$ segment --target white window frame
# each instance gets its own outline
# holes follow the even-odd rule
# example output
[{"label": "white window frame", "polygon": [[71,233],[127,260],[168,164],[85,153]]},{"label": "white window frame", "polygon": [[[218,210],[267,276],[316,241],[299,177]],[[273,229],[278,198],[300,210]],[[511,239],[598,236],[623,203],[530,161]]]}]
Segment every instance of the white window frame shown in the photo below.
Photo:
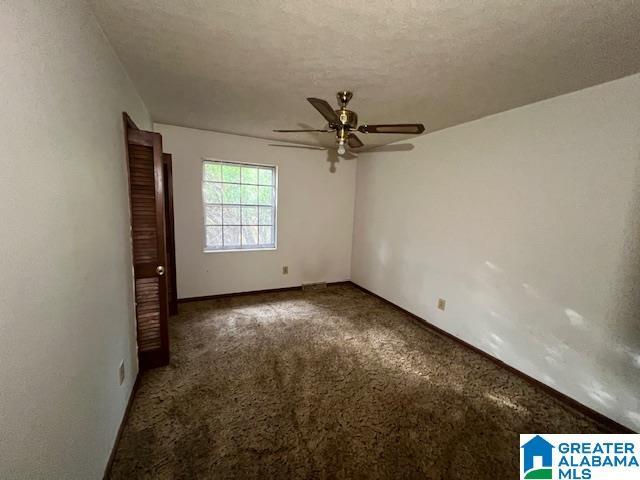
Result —
[{"label": "white window frame", "polygon": [[[278,237],[277,233],[278,217],[277,219],[278,207],[278,166],[274,165],[251,162],[245,162],[225,160],[207,157],[203,157],[201,164],[201,194],[202,220],[201,224],[202,228],[203,253],[218,253],[274,251],[277,250],[277,241]],[[204,170],[205,164],[212,162],[231,165],[258,167],[263,167],[272,169],[274,174],[273,183],[274,192],[273,201],[273,245],[261,247],[259,246],[251,246],[244,248],[233,247],[225,248],[211,248],[207,246],[206,235],[206,205],[210,205],[205,202],[204,191],[204,182],[215,183],[210,181],[205,181]]]}]

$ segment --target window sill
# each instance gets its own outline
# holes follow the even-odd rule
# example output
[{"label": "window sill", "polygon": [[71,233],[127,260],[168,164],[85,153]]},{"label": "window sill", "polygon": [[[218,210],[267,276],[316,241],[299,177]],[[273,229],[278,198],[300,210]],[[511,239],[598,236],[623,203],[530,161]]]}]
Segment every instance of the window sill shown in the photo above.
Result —
[{"label": "window sill", "polygon": [[208,254],[215,253],[213,254],[222,253],[228,253],[249,252],[272,251],[277,250],[277,246],[273,247],[254,248],[232,249],[227,249],[207,250],[203,250],[203,253]]}]

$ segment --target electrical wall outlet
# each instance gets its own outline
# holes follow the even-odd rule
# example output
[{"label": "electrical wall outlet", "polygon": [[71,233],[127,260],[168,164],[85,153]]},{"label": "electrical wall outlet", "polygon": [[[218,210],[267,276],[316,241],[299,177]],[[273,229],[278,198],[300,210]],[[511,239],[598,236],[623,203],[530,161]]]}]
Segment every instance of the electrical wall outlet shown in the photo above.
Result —
[{"label": "electrical wall outlet", "polygon": [[119,384],[122,385],[125,379],[125,369],[124,360],[122,360],[119,366],[118,371]]},{"label": "electrical wall outlet", "polygon": [[288,273],[288,266],[283,266],[282,271],[283,275],[289,274]]},{"label": "electrical wall outlet", "polygon": [[437,308],[443,311],[445,310],[446,306],[446,300],[441,298],[438,299]]}]

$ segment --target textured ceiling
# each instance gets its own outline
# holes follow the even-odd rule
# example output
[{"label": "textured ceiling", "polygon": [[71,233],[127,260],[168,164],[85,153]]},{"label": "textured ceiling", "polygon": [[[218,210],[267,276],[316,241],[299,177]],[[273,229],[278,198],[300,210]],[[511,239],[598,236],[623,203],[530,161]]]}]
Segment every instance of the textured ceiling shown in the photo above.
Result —
[{"label": "textured ceiling", "polygon": [[[335,105],[335,92],[344,88],[355,91],[350,107],[359,114],[361,124],[423,122],[429,132],[640,71],[640,0],[496,0],[472,2],[465,0],[321,0],[249,0],[227,1],[185,0],[91,0],[96,14],[157,122],[308,144],[333,144],[331,134],[276,134],[270,131],[275,128],[323,128],[324,120],[304,99],[309,96],[325,98]],[[405,137],[390,135],[360,135],[367,145],[388,143]]]}]

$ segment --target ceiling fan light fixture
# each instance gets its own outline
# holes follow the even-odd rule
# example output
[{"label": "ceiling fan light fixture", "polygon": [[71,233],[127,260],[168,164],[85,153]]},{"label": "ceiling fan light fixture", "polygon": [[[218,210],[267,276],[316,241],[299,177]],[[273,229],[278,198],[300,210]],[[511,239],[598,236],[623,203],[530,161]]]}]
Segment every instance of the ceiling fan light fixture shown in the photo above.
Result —
[{"label": "ceiling fan light fixture", "polygon": [[346,152],[345,142],[344,138],[340,138],[338,141],[337,153],[340,155],[344,155]]}]

